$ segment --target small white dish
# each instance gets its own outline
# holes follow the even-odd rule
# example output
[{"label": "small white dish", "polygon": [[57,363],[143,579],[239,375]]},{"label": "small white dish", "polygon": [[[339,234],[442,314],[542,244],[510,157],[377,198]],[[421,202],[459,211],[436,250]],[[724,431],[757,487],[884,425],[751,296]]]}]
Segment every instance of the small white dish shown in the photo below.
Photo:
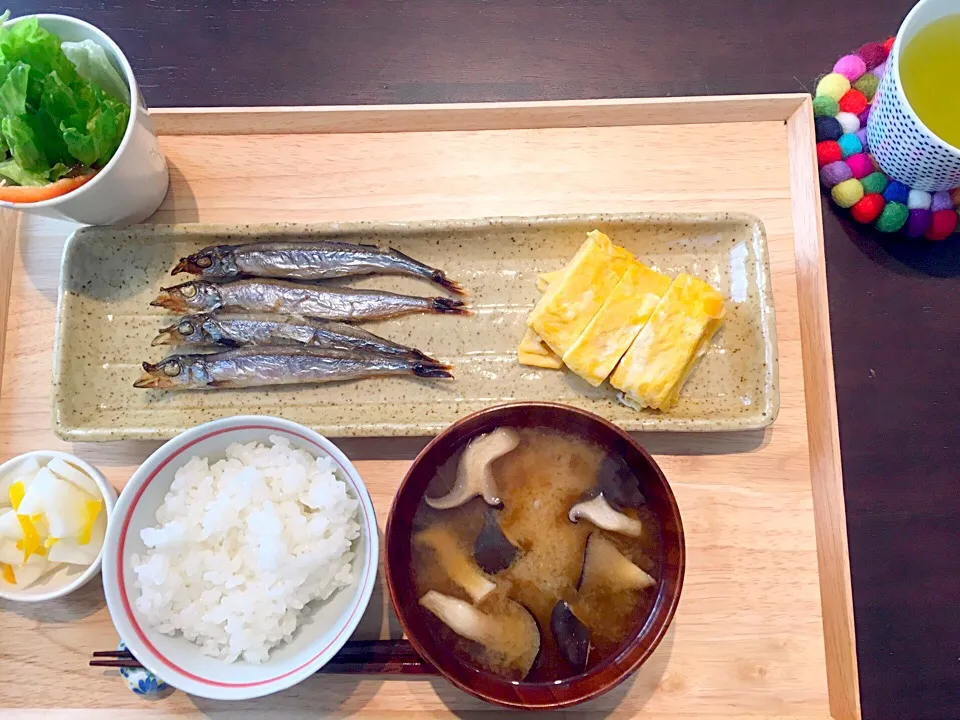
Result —
[{"label": "small white dish", "polygon": [[[46,574],[26,588],[19,588],[0,578],[0,598],[20,602],[41,602],[63,597],[84,586],[100,571],[104,551],[102,546],[100,552],[92,564],[86,567],[66,564]],[[117,496],[116,491],[99,470],[74,455],[58,451],[34,451],[13,458],[0,465],[0,477],[24,461],[34,457],[42,466],[59,457],[77,468],[94,480],[102,496],[108,524],[108,530]]]},{"label": "small white dish", "polygon": [[[240,700],[267,695],[290,687],[313,674],[328,662],[352,635],[369,602],[377,576],[379,545],[377,524],[371,499],[355,467],[333,443],[310,429],[293,422],[265,416],[237,416],[204,424],[185,432],[164,444],[141,465],[119,496],[104,544],[103,581],[107,606],[120,637],[143,665],[166,683],[191,694],[213,699]],[[136,576],[131,565],[131,555],[145,552],[139,531],[156,523],[155,517],[177,471],[193,456],[224,458],[226,448],[233,443],[268,442],[271,435],[280,435],[315,456],[328,455],[339,467],[337,475],[360,502],[362,533],[355,547],[356,561],[353,582],[326,600],[312,603],[303,611],[293,640],[274,649],[265,663],[256,666],[239,660],[232,664],[203,654],[200,647],[183,637],[160,634],[147,624],[134,605]]]}]

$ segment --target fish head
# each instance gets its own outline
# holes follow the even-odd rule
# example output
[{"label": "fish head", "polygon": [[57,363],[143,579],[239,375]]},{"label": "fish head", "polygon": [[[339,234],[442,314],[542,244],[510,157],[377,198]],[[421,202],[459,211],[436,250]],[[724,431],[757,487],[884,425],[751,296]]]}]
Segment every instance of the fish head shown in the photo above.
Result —
[{"label": "fish head", "polygon": [[207,282],[197,281],[189,281],[180,285],[163,288],[155,300],[150,303],[152,306],[161,307],[177,312],[203,312],[215,310],[221,306],[221,298],[216,286]]},{"label": "fish head", "polygon": [[207,277],[224,278],[236,276],[239,272],[235,261],[233,248],[229,246],[212,246],[203,249],[189,256],[180,259],[172,271],[171,275],[185,272]]},{"label": "fish head", "polygon": [[204,344],[209,340],[204,330],[207,319],[201,316],[185,316],[176,323],[160,330],[159,334],[155,337],[151,344],[152,346],[167,345]]},{"label": "fish head", "polygon": [[134,383],[134,387],[148,389],[169,389],[188,386],[193,375],[192,366],[195,361],[188,356],[171,356],[155,364],[146,362],[142,363],[143,375]]}]

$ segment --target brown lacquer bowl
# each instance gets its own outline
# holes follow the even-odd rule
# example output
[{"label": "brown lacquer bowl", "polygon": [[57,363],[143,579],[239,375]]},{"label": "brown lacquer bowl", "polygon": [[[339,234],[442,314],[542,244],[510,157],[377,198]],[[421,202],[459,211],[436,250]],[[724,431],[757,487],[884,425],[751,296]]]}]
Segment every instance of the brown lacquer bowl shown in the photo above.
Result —
[{"label": "brown lacquer bowl", "polygon": [[[544,403],[516,403],[490,408],[465,417],[437,436],[416,458],[396,494],[386,527],[386,575],[392,602],[406,634],[414,649],[454,685],[483,700],[512,708],[551,709],[567,707],[595,697],[615,687],[647,660],[664,636],[676,610],[680,597],[685,565],[684,536],[678,506],[667,480],[650,455],[626,432],[598,416],[568,406]],[[585,673],[557,682],[517,682],[503,679],[461,661],[427,626],[427,612],[419,606],[411,566],[411,537],[414,512],[439,467],[471,439],[502,426],[553,429],[585,437],[626,461],[637,477],[650,509],[657,515],[661,525],[662,568],[651,613],[619,651]]]}]

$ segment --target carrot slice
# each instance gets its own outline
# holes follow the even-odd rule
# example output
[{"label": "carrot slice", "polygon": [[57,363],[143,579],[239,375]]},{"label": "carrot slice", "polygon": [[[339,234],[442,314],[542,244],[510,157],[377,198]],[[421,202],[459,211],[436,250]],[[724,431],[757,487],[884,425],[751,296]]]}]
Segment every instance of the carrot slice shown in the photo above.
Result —
[{"label": "carrot slice", "polygon": [[32,203],[52,199],[73,191],[83,185],[95,176],[96,172],[73,178],[63,178],[53,183],[41,187],[19,186],[12,186],[0,187],[0,200],[15,203]]}]

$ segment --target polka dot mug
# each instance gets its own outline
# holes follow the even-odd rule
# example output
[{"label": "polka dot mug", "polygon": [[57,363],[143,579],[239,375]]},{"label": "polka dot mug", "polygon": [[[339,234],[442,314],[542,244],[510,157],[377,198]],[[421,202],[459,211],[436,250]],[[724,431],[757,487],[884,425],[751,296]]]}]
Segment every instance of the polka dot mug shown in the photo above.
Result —
[{"label": "polka dot mug", "polygon": [[921,121],[907,99],[900,78],[900,59],[903,49],[923,27],[943,17],[960,11],[957,0],[921,0],[907,16],[901,26],[888,59],[886,71],[875,96],[867,124],[867,137],[870,150],[884,172],[911,188],[927,191],[942,191],[960,187],[960,149],[949,144],[937,136]]}]

